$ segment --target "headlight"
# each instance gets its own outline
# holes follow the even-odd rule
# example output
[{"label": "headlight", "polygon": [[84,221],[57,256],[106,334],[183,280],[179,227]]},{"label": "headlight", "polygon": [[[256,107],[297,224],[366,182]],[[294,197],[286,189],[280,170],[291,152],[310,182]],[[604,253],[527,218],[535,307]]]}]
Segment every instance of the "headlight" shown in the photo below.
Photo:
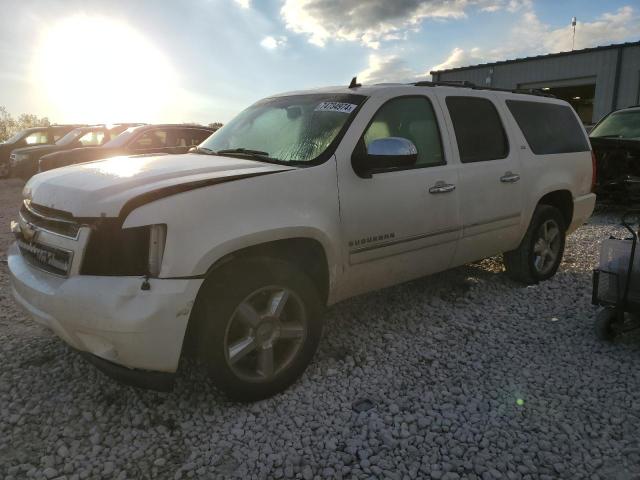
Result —
[{"label": "headlight", "polygon": [[110,276],[156,276],[160,273],[166,236],[166,225],[155,225],[122,229],[118,221],[103,221],[93,226],[83,260],[80,274],[87,275]]}]

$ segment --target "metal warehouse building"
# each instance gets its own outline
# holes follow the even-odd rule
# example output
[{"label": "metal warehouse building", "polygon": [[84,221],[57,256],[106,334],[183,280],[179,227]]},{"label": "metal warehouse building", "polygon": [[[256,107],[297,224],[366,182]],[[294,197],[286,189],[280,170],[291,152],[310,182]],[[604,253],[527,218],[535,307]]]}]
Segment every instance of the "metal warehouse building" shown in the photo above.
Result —
[{"label": "metal warehouse building", "polygon": [[594,123],[611,111],[620,108],[640,104],[640,42],[617,44],[531,57],[430,72],[434,81],[468,81],[480,86],[510,89],[541,89],[571,103],[579,114],[584,123]]}]

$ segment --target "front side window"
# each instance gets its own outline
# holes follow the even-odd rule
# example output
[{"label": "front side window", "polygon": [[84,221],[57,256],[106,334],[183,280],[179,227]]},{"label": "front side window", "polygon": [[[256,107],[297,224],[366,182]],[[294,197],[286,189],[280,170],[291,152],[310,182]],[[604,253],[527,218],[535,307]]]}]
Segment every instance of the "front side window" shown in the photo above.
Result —
[{"label": "front side window", "polygon": [[163,130],[153,130],[143,134],[139,139],[135,141],[132,147],[134,150],[143,149],[163,148],[167,147],[167,131]]},{"label": "front side window", "polygon": [[259,102],[245,110],[213,134],[200,145],[201,149],[215,152],[241,149],[264,152],[263,160],[301,164],[312,162],[329,150],[340,137],[355,114],[358,106],[365,100],[365,96],[350,94],[306,94],[269,98]]},{"label": "front side window", "polygon": [[415,145],[418,152],[418,159],[415,166],[420,167],[439,165],[444,164],[444,159],[440,135],[436,117],[431,102],[425,97],[410,97],[400,97],[387,102],[377,111],[363,137],[365,148],[374,140],[390,137],[401,137],[409,140]]},{"label": "front side window", "polygon": [[83,147],[90,146],[98,146],[102,144],[105,139],[105,135],[104,131],[91,131],[93,132],[88,132],[79,138],[79,142]]},{"label": "front side window", "polygon": [[538,155],[568,153],[589,151],[589,146],[582,127],[570,106],[543,102],[507,100],[506,104],[516,121],[533,153]]},{"label": "front side window", "polygon": [[460,155],[461,162],[466,163],[500,159],[505,158],[509,150],[507,138],[499,115],[493,103],[486,98],[474,97],[448,96],[445,101],[452,121]]},{"label": "front side window", "polygon": [[639,110],[619,111],[608,116],[591,131],[590,137],[597,138],[614,138],[640,140],[640,108]]},{"label": "front side window", "polygon": [[29,134],[25,139],[26,145],[35,145],[44,144],[48,143],[48,136],[46,131],[40,131]]}]

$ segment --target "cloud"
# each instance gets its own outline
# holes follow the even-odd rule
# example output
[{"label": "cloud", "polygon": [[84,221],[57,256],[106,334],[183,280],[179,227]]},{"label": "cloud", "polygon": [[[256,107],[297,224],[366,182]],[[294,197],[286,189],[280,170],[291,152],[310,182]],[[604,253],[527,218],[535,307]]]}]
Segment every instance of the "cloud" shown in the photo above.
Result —
[{"label": "cloud", "polygon": [[415,30],[424,19],[431,18],[441,19],[465,17],[464,8],[471,0],[303,0],[285,0],[281,13],[287,28],[294,32],[307,35],[310,43],[323,47],[331,39],[359,42],[372,48],[379,48],[381,40],[395,38],[396,34],[409,30]]},{"label": "cloud", "polygon": [[413,82],[418,80],[416,72],[408,66],[406,61],[395,55],[389,55],[385,56],[377,54],[371,54],[369,57],[369,63],[367,68],[358,74],[358,80],[368,84],[394,82],[406,83]]},{"label": "cloud", "polygon": [[248,9],[250,6],[250,0],[234,0],[241,8]]},{"label": "cloud", "polygon": [[404,39],[409,32],[418,30],[422,22],[428,19],[443,20],[465,18],[469,9],[476,8],[486,12],[495,12],[503,9],[513,12],[530,6],[532,0],[285,0],[281,10],[281,15],[288,29],[296,33],[307,35],[310,43],[323,47],[330,40],[353,41],[375,49],[379,48],[383,41]]},{"label": "cloud", "polygon": [[[572,50],[572,30],[568,21],[565,27],[555,28],[541,22],[530,5],[525,5],[525,9],[520,19],[510,31],[502,46],[491,48],[485,48],[475,47],[468,49],[457,47],[453,49],[445,60],[439,64],[432,67],[431,70],[440,70],[476,64],[529,56],[538,55]],[[580,49],[622,42],[640,36],[640,17],[632,7],[626,6],[614,12],[605,13],[591,22],[581,22],[578,18],[575,40],[575,49]]]},{"label": "cloud", "polygon": [[[506,38],[499,46],[486,48],[474,47],[465,49],[458,47],[454,48],[442,62],[422,72],[411,68],[400,55],[373,53],[369,56],[368,67],[358,74],[358,79],[364,83],[401,82],[405,83],[430,79],[429,72],[514,58],[571,50],[571,28],[569,24],[565,27],[555,28],[541,22],[528,2],[522,1],[515,5],[514,1],[501,2],[500,8],[517,8],[521,10],[521,20],[507,33]],[[637,38],[640,34],[640,18],[632,7],[623,7],[616,11],[605,13],[591,22],[577,22],[575,49],[626,41],[631,38]]]},{"label": "cloud", "polygon": [[283,36],[276,37],[272,36],[265,36],[260,43],[262,47],[268,50],[274,50],[278,48],[283,47],[286,43],[287,39]]}]

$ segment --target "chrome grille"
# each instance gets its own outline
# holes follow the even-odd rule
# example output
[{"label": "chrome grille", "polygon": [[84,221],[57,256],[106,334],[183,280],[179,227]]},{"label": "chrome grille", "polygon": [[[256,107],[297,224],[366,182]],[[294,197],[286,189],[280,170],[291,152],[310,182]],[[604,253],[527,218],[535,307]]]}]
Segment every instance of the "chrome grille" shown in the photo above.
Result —
[{"label": "chrome grille", "polygon": [[53,274],[66,277],[69,273],[73,256],[73,252],[33,242],[27,242],[18,237],[17,243],[23,257],[31,264],[35,267]]},{"label": "chrome grille", "polygon": [[70,238],[77,239],[80,227],[70,214],[34,204],[25,199],[21,208],[20,213],[21,220],[37,228]]}]

